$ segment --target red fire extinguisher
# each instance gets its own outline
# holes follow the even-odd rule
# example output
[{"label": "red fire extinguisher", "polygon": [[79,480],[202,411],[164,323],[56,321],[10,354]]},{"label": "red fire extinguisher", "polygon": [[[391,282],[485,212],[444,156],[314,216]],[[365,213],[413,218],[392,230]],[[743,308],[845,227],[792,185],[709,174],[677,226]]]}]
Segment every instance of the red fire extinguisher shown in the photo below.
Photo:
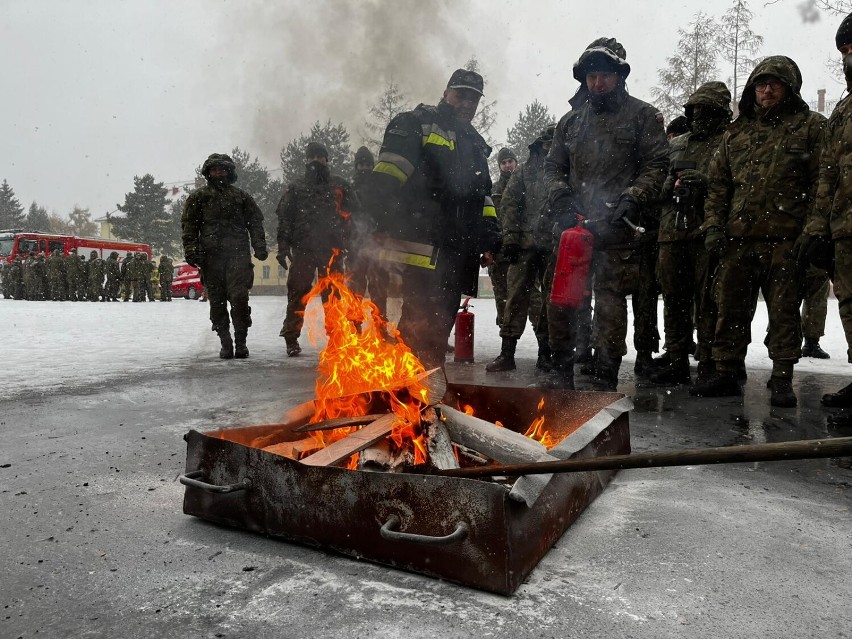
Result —
[{"label": "red fire extinguisher", "polygon": [[474,314],[468,310],[470,306],[471,297],[467,297],[462,304],[456,317],[455,324],[454,362],[470,363],[474,363]]},{"label": "red fire extinguisher", "polygon": [[594,244],[594,235],[583,226],[584,219],[578,215],[578,224],[562,233],[560,240],[549,302],[556,306],[573,309],[580,308],[586,298],[590,293],[587,288]]}]

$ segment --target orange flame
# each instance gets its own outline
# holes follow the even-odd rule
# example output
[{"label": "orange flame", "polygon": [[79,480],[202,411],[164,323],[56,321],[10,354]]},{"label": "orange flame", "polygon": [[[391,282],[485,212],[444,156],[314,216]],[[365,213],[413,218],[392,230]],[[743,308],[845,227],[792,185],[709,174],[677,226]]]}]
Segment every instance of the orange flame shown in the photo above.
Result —
[{"label": "orange flame", "polygon": [[[540,416],[534,419],[530,426],[524,434],[525,436],[540,442],[547,448],[552,447],[556,442],[548,431],[544,431],[545,417],[541,413]],[[545,401],[543,396],[537,406],[539,413],[543,412]]]}]

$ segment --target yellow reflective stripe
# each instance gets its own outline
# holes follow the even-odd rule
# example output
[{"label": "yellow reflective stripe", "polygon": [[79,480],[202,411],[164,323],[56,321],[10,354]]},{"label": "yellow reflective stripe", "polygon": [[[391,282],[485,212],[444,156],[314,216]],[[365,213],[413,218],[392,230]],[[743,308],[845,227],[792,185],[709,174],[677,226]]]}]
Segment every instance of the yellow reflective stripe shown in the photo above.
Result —
[{"label": "yellow reflective stripe", "polygon": [[422,255],[387,249],[383,249],[379,251],[379,260],[397,263],[423,268],[430,270],[435,270],[436,265],[429,256]]},{"label": "yellow reflective stripe", "polygon": [[384,151],[379,154],[377,161],[378,163],[386,162],[394,165],[409,177],[414,173],[415,168],[410,161],[401,155],[388,151]]},{"label": "yellow reflective stripe", "polygon": [[496,209],[493,205],[491,206],[487,205],[483,207],[483,217],[496,217]]},{"label": "yellow reflective stripe", "polygon": [[408,176],[398,167],[388,162],[380,162],[373,168],[373,172],[383,173],[392,176],[404,184],[408,181]]},{"label": "yellow reflective stripe", "polygon": [[439,135],[432,131],[428,136],[423,136],[422,142],[423,146],[430,144],[438,146],[447,146],[451,151],[455,151],[455,142]]}]

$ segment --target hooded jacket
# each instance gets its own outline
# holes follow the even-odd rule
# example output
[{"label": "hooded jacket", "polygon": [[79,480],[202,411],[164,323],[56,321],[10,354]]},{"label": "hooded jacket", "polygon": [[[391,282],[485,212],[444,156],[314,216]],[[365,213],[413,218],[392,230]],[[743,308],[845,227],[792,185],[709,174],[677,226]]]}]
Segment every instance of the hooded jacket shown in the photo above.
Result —
[{"label": "hooded jacket", "polygon": [[688,123],[692,121],[694,106],[700,105],[714,108],[728,117],[721,117],[717,128],[705,134],[697,134],[689,132],[674,138],[670,143],[670,165],[672,169],[664,184],[661,197],[663,205],[661,215],[658,241],[662,243],[694,239],[702,235],[701,226],[704,220],[704,204],[706,193],[699,187],[690,187],[690,193],[686,207],[681,207],[681,212],[687,216],[685,222],[679,219],[678,204],[673,200],[676,178],[673,174],[675,168],[680,161],[695,162],[695,170],[707,175],[712,157],[718,147],[732,114],[730,107],[731,93],[723,82],[707,82],[699,87],[690,97],[685,105]]},{"label": "hooded jacket", "polygon": [[[710,164],[708,193],[705,203],[705,219],[702,230],[715,226],[722,227],[730,237],[763,240],[795,239],[801,233],[806,216],[812,207],[815,199],[820,156],[826,120],[819,114],[810,111],[800,94],[802,80],[798,67],[790,58],[783,56],[770,56],[757,65],[748,80],[739,104],[740,115],[723,136],[719,147]],[[777,77],[787,86],[787,96],[780,104],[769,110],[761,109],[756,102],[755,82],[757,78],[766,75]]]},{"label": "hooded jacket", "polygon": [[499,212],[502,228],[502,246],[517,244],[523,249],[539,248],[543,250],[550,250],[551,236],[549,227],[544,235],[538,233],[541,217],[547,214],[548,206],[547,190],[544,181],[544,164],[546,156],[542,148],[543,138],[541,136],[529,146],[529,158],[515,170],[503,194]]}]

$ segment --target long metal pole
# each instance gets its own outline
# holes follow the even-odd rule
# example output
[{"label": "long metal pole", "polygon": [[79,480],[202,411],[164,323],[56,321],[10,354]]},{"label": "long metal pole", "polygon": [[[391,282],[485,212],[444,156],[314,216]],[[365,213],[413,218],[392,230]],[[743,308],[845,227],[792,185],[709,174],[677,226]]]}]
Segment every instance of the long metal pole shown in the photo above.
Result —
[{"label": "long metal pole", "polygon": [[790,460],[852,456],[852,437],[835,438],[725,447],[689,449],[651,452],[623,455],[520,464],[494,465],[435,471],[436,475],[458,477],[519,476],[524,475],[659,467]]}]

